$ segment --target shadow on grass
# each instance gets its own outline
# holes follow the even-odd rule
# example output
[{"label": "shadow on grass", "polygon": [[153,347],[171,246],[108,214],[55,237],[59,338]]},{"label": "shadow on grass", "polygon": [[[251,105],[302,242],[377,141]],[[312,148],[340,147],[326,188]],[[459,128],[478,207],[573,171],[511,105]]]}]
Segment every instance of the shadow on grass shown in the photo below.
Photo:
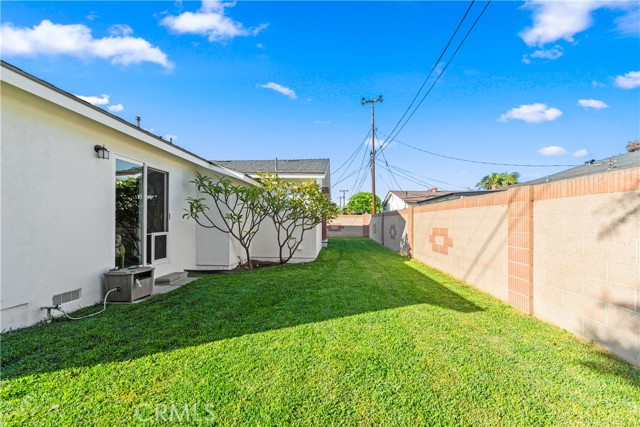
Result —
[{"label": "shadow on grass", "polygon": [[582,361],[579,363],[600,374],[604,374],[613,377],[623,379],[636,388],[640,389],[640,377],[638,376],[638,372],[631,364],[625,363],[617,363],[617,358],[611,358],[611,360],[606,362],[586,361]]},{"label": "shadow on grass", "polygon": [[[421,272],[406,265],[406,259],[366,239],[334,239],[315,262],[236,274],[201,276],[198,281],[170,293],[157,296],[145,302],[131,305],[110,305],[102,315],[79,321],[59,320],[2,335],[2,376],[6,379],[70,368],[129,360],[153,354],[250,334],[417,304],[430,304],[434,309],[470,313],[483,310]],[[77,316],[98,310],[94,307],[78,311]]]}]

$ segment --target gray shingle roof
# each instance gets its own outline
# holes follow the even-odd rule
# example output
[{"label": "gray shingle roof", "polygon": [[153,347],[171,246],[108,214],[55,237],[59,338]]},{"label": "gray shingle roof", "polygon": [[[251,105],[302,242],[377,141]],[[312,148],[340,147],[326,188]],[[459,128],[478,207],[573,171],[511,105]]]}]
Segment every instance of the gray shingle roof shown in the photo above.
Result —
[{"label": "gray shingle roof", "polygon": [[389,191],[401,199],[406,203],[417,203],[428,199],[435,198],[448,194],[453,193],[450,191],[433,191],[429,190],[423,191],[410,191],[393,190]]},{"label": "gray shingle roof", "polygon": [[220,166],[248,174],[276,172],[286,174],[298,174],[302,175],[315,174],[323,175],[328,172],[329,164],[329,159],[274,159],[270,160],[230,160],[222,161],[214,160],[213,162]]},{"label": "gray shingle roof", "polygon": [[585,164],[557,173],[548,176],[523,183],[519,185],[533,185],[548,182],[605,172],[613,170],[617,170],[635,167],[640,167],[640,151],[626,153],[610,157],[602,160],[585,162]]}]

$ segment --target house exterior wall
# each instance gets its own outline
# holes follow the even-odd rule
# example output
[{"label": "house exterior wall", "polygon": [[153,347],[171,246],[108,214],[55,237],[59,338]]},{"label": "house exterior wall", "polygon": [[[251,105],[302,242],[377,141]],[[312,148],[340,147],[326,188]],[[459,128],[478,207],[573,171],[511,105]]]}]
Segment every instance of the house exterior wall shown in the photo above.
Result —
[{"label": "house exterior wall", "polygon": [[[271,262],[279,262],[279,253],[277,245],[277,232],[271,220],[267,218],[262,225],[252,244],[250,253],[253,259]],[[302,242],[289,262],[292,263],[307,262],[316,259],[322,247],[322,225],[318,225],[312,229],[305,232],[302,238]],[[295,237],[300,238],[300,234],[298,232]]]},{"label": "house exterior wall", "polygon": [[404,209],[408,207],[408,206],[403,199],[392,193],[390,193],[389,199],[388,199],[386,204],[385,205],[385,211],[396,211]]},{"label": "house exterior wall", "polygon": [[398,241],[390,238],[393,226],[396,236],[405,234],[411,256],[485,291],[521,310],[602,345],[615,354],[636,364],[640,364],[640,166],[531,186],[519,186],[500,192],[408,208],[400,212],[376,214],[371,220],[371,238],[395,251],[401,251]]},{"label": "house exterior wall", "polygon": [[[52,305],[52,295],[80,289],[80,299],[64,304],[63,308],[69,311],[98,302],[102,297],[103,273],[115,266],[115,203],[115,159],[119,158],[136,160],[168,173],[169,220],[168,259],[154,264],[156,277],[175,271],[196,268],[196,236],[200,230],[194,221],[182,218],[187,196],[196,196],[191,181],[196,170],[215,177],[212,171],[142,142],[102,124],[84,117],[61,106],[24,91],[2,81],[2,103],[1,190],[2,206],[1,227],[0,330],[27,326],[44,319],[47,312],[40,307]],[[230,249],[220,257],[220,263],[227,266],[238,257],[226,236],[217,241]],[[104,145],[110,150],[110,160],[98,159],[93,148],[95,144]]]}]

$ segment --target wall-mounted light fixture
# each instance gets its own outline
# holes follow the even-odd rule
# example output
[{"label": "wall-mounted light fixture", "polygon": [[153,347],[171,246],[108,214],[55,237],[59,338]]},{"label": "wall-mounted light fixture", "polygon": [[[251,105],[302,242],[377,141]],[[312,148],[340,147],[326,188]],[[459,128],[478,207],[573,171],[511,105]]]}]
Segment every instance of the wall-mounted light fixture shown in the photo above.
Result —
[{"label": "wall-mounted light fixture", "polygon": [[97,157],[103,159],[109,159],[109,150],[104,147],[106,146],[102,145],[96,145],[95,144],[94,149],[97,154]]}]

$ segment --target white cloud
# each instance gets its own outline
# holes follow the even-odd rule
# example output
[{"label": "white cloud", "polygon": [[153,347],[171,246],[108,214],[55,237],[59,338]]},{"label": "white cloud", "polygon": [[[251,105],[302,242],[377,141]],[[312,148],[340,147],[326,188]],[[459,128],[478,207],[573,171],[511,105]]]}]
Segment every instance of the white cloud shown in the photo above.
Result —
[{"label": "white cloud", "polygon": [[172,31],[179,34],[195,34],[206,36],[210,42],[217,42],[231,39],[241,36],[254,36],[267,27],[267,24],[262,24],[256,27],[245,28],[242,23],[233,20],[225,15],[225,8],[234,6],[235,3],[211,0],[209,1],[203,1],[200,10],[196,12],[185,12],[176,16],[171,15],[162,19],[160,23]]},{"label": "white cloud", "polygon": [[[377,138],[376,136],[375,140],[375,144],[376,148],[379,148],[384,144],[385,140],[384,138]],[[395,146],[395,143],[392,141],[387,141],[387,144],[385,144],[386,148],[390,148]],[[371,147],[371,138],[369,137],[364,143],[365,146]]]},{"label": "white cloud", "polygon": [[512,119],[515,120],[521,120],[530,123],[538,123],[546,121],[553,121],[560,117],[562,113],[558,108],[549,108],[546,104],[540,103],[535,103],[533,104],[523,105],[513,108],[506,113],[501,115],[498,120],[499,121],[505,122]]},{"label": "white cloud", "polygon": [[531,64],[532,62],[530,58],[546,59],[550,60],[554,60],[559,58],[564,55],[562,46],[555,46],[554,48],[546,50],[544,49],[540,49],[535,51],[529,55],[524,55],[522,61],[523,63],[527,64]]},{"label": "white cloud", "polygon": [[631,89],[635,88],[640,87],[640,71],[632,71],[622,75],[616,76],[614,82],[617,87],[625,89]]},{"label": "white cloud", "polygon": [[598,110],[606,108],[610,108],[609,107],[605,102],[599,100],[591,99],[582,99],[578,100],[578,105],[587,109],[591,109]]},{"label": "white cloud", "polygon": [[582,149],[578,150],[572,154],[576,157],[585,157],[589,155],[589,153],[587,149]]},{"label": "white cloud", "polygon": [[624,34],[636,35],[640,34],[640,5],[634,2],[631,2],[632,6],[631,5],[627,14],[617,18],[613,21],[616,23],[618,31]]},{"label": "white cloud", "polygon": [[118,24],[111,26],[109,29],[109,33],[113,36],[122,36],[126,37],[131,35],[133,33],[133,29],[129,26],[125,24]]},{"label": "white cloud", "polygon": [[553,156],[562,155],[566,153],[566,151],[563,147],[559,146],[547,146],[537,151],[541,154],[547,156]]},{"label": "white cloud", "polygon": [[546,50],[542,49],[534,51],[530,56],[533,58],[538,58],[554,60],[560,58],[563,54],[563,50],[561,46],[555,46],[554,48]]},{"label": "white cloud", "polygon": [[292,99],[296,99],[297,97],[295,91],[289,88],[273,82],[270,82],[265,84],[259,85],[259,87],[276,91],[277,92]]},{"label": "white cloud", "polygon": [[111,105],[107,107],[110,112],[120,112],[124,110],[124,106],[121,104],[114,104],[116,105]]},{"label": "white cloud", "polygon": [[73,95],[93,105],[105,105],[109,103],[109,95],[104,94],[99,97],[95,96],[89,96]]},{"label": "white cloud", "polygon": [[591,86],[594,87],[606,87],[606,84],[598,82],[599,81],[594,80],[591,82]]},{"label": "white cloud", "polygon": [[175,142],[178,138],[178,136],[172,134],[168,134],[163,137],[163,139],[164,139],[171,142]]},{"label": "white cloud", "polygon": [[624,33],[638,34],[639,9],[634,1],[606,0],[577,0],[557,1],[534,0],[526,2],[523,8],[532,10],[533,25],[524,29],[519,35],[528,46],[541,46],[562,39],[573,43],[575,35],[591,27],[593,23],[592,15],[595,10],[603,8],[621,9],[625,11],[625,15],[614,19],[618,30]]},{"label": "white cloud", "polygon": [[[0,25],[0,51],[3,56],[14,56],[65,55],[82,58],[93,57],[108,59],[114,64],[121,64],[126,65],[145,62],[157,63],[168,69],[173,68],[165,53],[142,38],[126,36],[112,36],[96,39],[91,35],[91,29],[81,24],[75,24],[67,25],[55,24],[48,20],[44,20],[32,28],[18,28],[9,23]],[[127,26],[120,26],[119,31],[126,31]]]},{"label": "white cloud", "polygon": [[533,26],[527,28],[519,34],[520,36],[528,46],[541,46],[562,39],[572,42],[574,41],[573,36],[578,33],[588,28],[592,25],[591,13],[597,8],[602,7],[602,3],[596,1],[587,0],[583,1],[527,1],[523,7],[532,10],[533,17]]}]

